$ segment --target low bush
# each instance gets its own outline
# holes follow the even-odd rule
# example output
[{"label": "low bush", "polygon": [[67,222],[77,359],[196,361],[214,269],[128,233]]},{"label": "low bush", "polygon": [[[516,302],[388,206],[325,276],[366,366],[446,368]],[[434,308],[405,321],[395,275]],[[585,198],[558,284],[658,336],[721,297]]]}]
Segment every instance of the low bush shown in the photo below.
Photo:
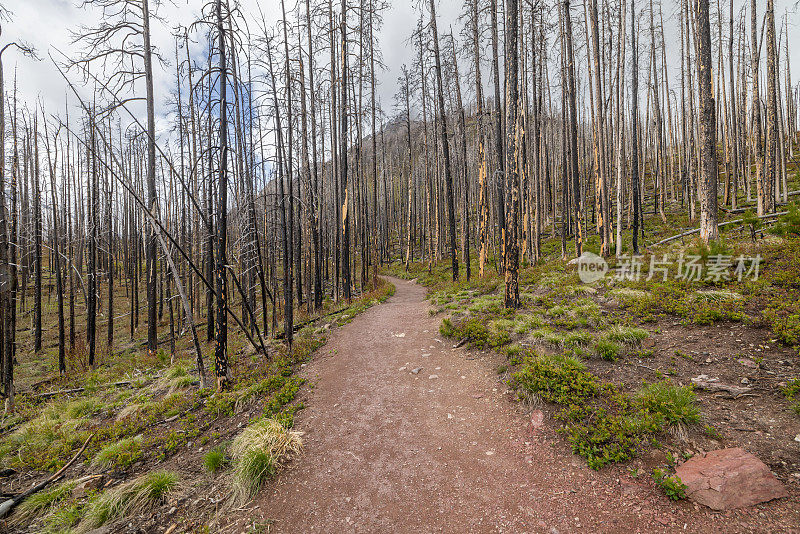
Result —
[{"label": "low bush", "polygon": [[449,319],[445,317],[440,327],[440,333],[446,337],[462,340],[466,339],[471,347],[482,348],[498,348],[511,342],[510,335],[505,331],[495,332],[491,330],[482,322],[476,318],[467,319],[455,324]]},{"label": "low bush", "polygon": [[696,395],[691,386],[677,386],[668,380],[654,383],[644,386],[636,392],[635,397],[638,404],[643,408],[662,417],[666,424],[670,425],[683,424],[688,425],[700,423],[700,411],[696,403]]},{"label": "low bush", "polygon": [[623,347],[618,343],[609,339],[599,339],[595,345],[595,353],[604,360],[609,361],[614,361],[619,357]]},{"label": "low bush", "polygon": [[563,406],[555,417],[563,423],[561,431],[566,434],[574,453],[584,457],[591,468],[597,469],[609,463],[625,461],[633,457],[641,445],[659,433],[667,422],[691,423],[699,420],[699,412],[695,405],[692,391],[661,384],[646,388],[634,397],[625,393],[612,384],[600,382],[572,352],[558,355],[546,355],[525,359],[522,369],[513,375],[509,384],[519,391],[521,397],[533,395],[543,400]]},{"label": "low bush", "polygon": [[686,491],[687,487],[677,475],[669,476],[660,468],[655,468],[653,472],[653,478],[670,500],[676,501],[686,498]]},{"label": "low bush", "polygon": [[123,469],[128,467],[141,457],[142,453],[141,448],[142,439],[140,435],[136,437],[122,439],[114,443],[107,445],[100,450],[94,458],[93,463],[104,468],[118,468]]}]

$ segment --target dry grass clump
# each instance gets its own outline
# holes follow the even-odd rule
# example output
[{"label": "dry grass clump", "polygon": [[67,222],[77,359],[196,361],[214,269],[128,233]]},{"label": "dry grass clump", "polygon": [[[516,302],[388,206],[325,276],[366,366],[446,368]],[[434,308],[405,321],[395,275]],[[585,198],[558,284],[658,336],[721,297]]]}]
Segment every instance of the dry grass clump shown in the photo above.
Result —
[{"label": "dry grass clump", "polygon": [[301,433],[287,429],[284,425],[274,419],[266,418],[250,425],[238,436],[234,440],[230,449],[230,453],[235,462],[234,477],[234,502],[240,503],[249,500],[257,493],[264,481],[276,473],[280,464],[299,454],[302,449]]},{"label": "dry grass clump", "polygon": [[78,483],[74,480],[69,480],[52,487],[32,495],[19,504],[10,519],[10,524],[15,525],[29,524],[34,519],[48,514],[55,510],[62,501],[70,496],[72,491]]},{"label": "dry grass clump", "polygon": [[111,520],[118,518],[141,514],[154,506],[163,502],[169,494],[178,487],[179,477],[176,473],[164,470],[147,473],[131,481],[105,492],[90,503],[84,517],[79,526],[79,532],[85,532],[97,528]]}]

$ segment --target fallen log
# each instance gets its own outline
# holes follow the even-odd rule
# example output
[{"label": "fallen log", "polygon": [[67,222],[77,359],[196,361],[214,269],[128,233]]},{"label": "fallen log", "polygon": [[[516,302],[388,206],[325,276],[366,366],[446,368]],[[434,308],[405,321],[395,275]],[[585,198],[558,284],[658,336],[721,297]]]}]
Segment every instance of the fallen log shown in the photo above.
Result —
[{"label": "fallen log", "polygon": [[[78,387],[80,388],[75,388],[41,393],[32,395],[31,396],[35,398],[47,398],[58,395],[63,395],[83,392],[87,388],[83,387]],[[115,387],[119,387],[124,386],[131,385],[133,381],[129,380],[130,381],[123,381],[101,385],[100,388]]]},{"label": "fallen log", "polygon": [[[700,228],[695,229],[672,236],[650,245],[644,248],[648,248],[654,247],[676,240],[680,238],[699,233]],[[757,217],[760,219],[766,219],[780,216],[788,214],[788,210],[783,212],[778,212]],[[743,219],[734,219],[736,220],[727,221],[719,224],[718,227],[720,227],[744,222]]]},{"label": "fallen log", "polygon": [[710,377],[706,375],[700,375],[691,379],[691,381],[696,388],[715,393],[721,393],[731,398],[735,399],[748,394],[752,389],[752,388],[733,385],[720,382],[718,377]]},{"label": "fallen log", "polygon": [[80,456],[84,451],[88,445],[89,441],[93,438],[94,434],[91,434],[86,440],[79,451],[73,456],[71,460],[55,473],[47,479],[23,493],[18,495],[11,499],[7,500],[0,505],[0,518],[7,516],[16,506],[30,496],[42,490],[52,482],[60,478],[63,474]]}]

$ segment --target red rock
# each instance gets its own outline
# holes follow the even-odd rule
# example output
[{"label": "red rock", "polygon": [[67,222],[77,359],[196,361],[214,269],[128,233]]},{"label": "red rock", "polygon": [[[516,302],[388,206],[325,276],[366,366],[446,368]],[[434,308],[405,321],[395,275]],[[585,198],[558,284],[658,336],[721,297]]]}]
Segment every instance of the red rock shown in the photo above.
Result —
[{"label": "red rock", "polygon": [[702,455],[697,455],[684,463],[676,469],[676,474],[687,487],[686,493],[689,498],[714,510],[726,510],[750,506],[788,495],[786,488],[776,479],[767,466],[756,457],[740,448],[730,448],[711,451]]}]

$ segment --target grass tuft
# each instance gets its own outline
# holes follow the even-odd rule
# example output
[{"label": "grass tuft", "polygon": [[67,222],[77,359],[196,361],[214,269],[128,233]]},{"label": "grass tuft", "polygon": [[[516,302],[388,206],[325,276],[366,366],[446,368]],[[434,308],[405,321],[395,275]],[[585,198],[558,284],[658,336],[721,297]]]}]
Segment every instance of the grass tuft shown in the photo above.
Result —
[{"label": "grass tuft", "polygon": [[230,451],[235,462],[234,485],[234,501],[239,502],[247,501],[257,493],[264,481],[276,473],[277,469],[281,463],[298,454],[302,449],[301,433],[289,430],[279,422],[273,419],[265,418],[250,425],[233,441]]},{"label": "grass tuft", "polygon": [[215,474],[225,466],[228,462],[226,455],[225,446],[219,445],[204,455],[203,464],[207,471],[213,474]]},{"label": "grass tuft", "polygon": [[123,469],[128,467],[142,456],[141,445],[142,439],[140,435],[132,438],[126,438],[105,446],[98,452],[93,461],[94,464],[105,468],[119,468]]},{"label": "grass tuft", "polygon": [[101,526],[114,519],[142,513],[165,500],[169,493],[177,487],[180,477],[174,472],[163,470],[150,472],[122,485],[103,493],[89,504],[84,518],[79,526],[79,530],[85,532]]},{"label": "grass tuft", "polygon": [[595,345],[595,351],[598,356],[607,361],[614,361],[619,357],[623,347],[618,343],[609,339],[599,339]]},{"label": "grass tuft", "polygon": [[638,404],[652,413],[660,414],[668,425],[687,425],[699,423],[700,419],[700,411],[696,403],[696,395],[691,386],[677,386],[668,380],[646,385],[636,392],[635,397]]},{"label": "grass tuft", "polygon": [[52,488],[43,490],[29,497],[19,504],[11,518],[10,523],[14,525],[19,525],[28,524],[36,518],[50,513],[56,509],[60,503],[70,496],[72,491],[77,485],[76,480],[69,480],[57,485]]},{"label": "grass tuft", "polygon": [[633,327],[627,327],[619,325],[614,325],[604,334],[604,338],[613,342],[628,344],[638,344],[649,336],[649,332],[645,329]]}]

